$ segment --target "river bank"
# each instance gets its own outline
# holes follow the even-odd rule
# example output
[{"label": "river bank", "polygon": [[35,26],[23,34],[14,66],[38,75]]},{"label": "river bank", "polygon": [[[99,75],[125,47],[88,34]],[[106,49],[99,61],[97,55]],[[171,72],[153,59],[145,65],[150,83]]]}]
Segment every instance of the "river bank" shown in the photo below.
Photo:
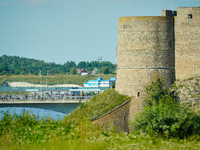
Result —
[{"label": "river bank", "polygon": [[27,104],[34,103],[38,104],[45,103],[71,103],[78,104],[79,102],[84,103],[88,101],[88,99],[80,99],[82,100],[78,99],[66,99],[68,100],[64,99],[48,100],[37,100],[33,99],[19,100],[13,99],[15,100],[0,100],[0,104],[16,104],[14,103],[23,104]]}]

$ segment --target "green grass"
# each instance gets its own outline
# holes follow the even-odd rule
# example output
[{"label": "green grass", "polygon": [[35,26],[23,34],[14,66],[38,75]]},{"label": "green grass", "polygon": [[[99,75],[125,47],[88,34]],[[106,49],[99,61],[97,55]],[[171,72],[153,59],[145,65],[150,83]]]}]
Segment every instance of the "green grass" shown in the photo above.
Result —
[{"label": "green grass", "polygon": [[128,135],[124,133],[117,133],[112,129],[105,130],[103,131],[101,127],[91,124],[90,121],[86,121],[78,125],[68,124],[64,121],[41,120],[37,120],[34,116],[24,112],[21,116],[10,116],[7,114],[5,114],[4,119],[0,121],[1,125],[0,140],[0,149],[4,150],[19,149],[25,150],[30,149],[36,150],[40,149],[44,149],[48,150],[51,149],[58,150],[62,149],[75,150],[88,150],[121,149],[157,149],[196,149],[200,148],[200,146],[198,143],[198,138],[194,139],[181,140],[177,139],[169,139],[155,138],[141,133],[139,134],[134,134],[132,133]]},{"label": "green grass", "polygon": [[[147,134],[141,132],[133,132],[129,134],[123,133],[117,133],[115,129],[108,126],[105,130],[100,126],[91,123],[91,120],[105,113],[119,105],[125,101],[129,99],[129,97],[118,93],[111,88],[103,93],[96,96],[91,99],[91,100],[84,104],[80,103],[80,107],[72,112],[71,115],[66,117],[62,121],[56,120],[51,120],[48,118],[44,118],[40,120],[34,115],[28,112],[22,112],[21,115],[14,115],[12,116],[5,112],[4,117],[0,122],[0,149],[3,150],[56,150],[64,149],[71,150],[119,150],[146,149],[150,150],[157,149],[167,150],[182,149],[200,149],[200,138],[198,135],[194,136],[188,136],[187,139],[173,138],[162,138],[162,136],[151,136]],[[184,116],[185,113],[180,113]],[[167,115],[168,110],[165,111]]]},{"label": "green grass", "polygon": [[73,111],[67,119],[69,121],[75,121],[77,122],[82,121],[86,118],[88,118],[90,120],[92,120],[100,116],[118,106],[129,99],[130,99],[130,97],[125,95],[120,94],[113,89],[108,89],[102,93],[96,96],[95,96],[87,102],[82,104],[80,104],[80,107]]},{"label": "green grass", "polygon": [[6,78],[7,80],[7,82],[27,82],[36,84],[40,84],[41,81],[41,84],[46,84],[46,77],[47,77],[48,85],[63,84],[76,84],[82,86],[84,85],[82,84],[89,81],[87,80],[95,80],[99,77],[103,77],[104,80],[107,80],[114,76],[115,75],[110,74],[106,75],[103,74],[99,75],[92,75],[88,76],[74,75],[63,75],[47,76],[43,76],[40,78],[39,76],[31,75],[22,75],[6,76],[0,76],[0,83],[2,83]]},{"label": "green grass", "polygon": [[90,121],[86,121],[77,125],[72,124],[68,124],[64,121],[54,121],[46,119],[41,120],[33,119],[35,118],[32,114],[24,113],[20,116],[10,116],[5,113],[4,120],[0,121],[1,127],[3,123],[4,128],[0,130],[0,149],[3,150],[53,150],[59,150],[63,149],[70,150],[106,150],[121,149],[125,150],[136,149],[173,149],[200,149],[199,141],[199,137],[193,137],[186,139],[165,139],[152,137],[148,135],[141,133],[137,134],[133,133],[128,134],[122,133],[116,133],[114,129],[110,129],[104,130],[99,126],[91,124]]}]

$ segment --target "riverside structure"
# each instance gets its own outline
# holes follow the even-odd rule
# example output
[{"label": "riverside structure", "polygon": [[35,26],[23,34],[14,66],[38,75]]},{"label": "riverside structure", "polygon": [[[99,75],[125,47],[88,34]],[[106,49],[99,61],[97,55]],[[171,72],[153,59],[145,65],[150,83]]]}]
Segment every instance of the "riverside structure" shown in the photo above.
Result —
[{"label": "riverside structure", "polygon": [[162,10],[161,15],[163,16],[146,16],[120,17],[118,24],[118,47],[117,51],[118,63],[116,79],[116,92],[127,95],[133,98],[98,118],[97,118],[92,122],[105,126],[111,122],[115,125],[117,130],[128,132],[130,131],[129,125],[130,121],[134,121],[134,115],[144,109],[142,103],[146,95],[145,86],[149,84],[157,78],[164,78],[167,86],[172,85],[177,78],[181,80],[200,75],[200,7],[179,7],[176,11],[166,10]]}]

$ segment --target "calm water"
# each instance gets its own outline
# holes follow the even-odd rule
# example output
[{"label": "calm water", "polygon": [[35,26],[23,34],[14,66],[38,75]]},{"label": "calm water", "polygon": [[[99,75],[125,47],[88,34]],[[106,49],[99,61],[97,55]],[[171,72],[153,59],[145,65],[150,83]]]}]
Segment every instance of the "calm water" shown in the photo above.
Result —
[{"label": "calm water", "polygon": [[2,119],[4,110],[5,111],[8,112],[13,115],[14,114],[18,114],[22,113],[23,110],[27,111],[31,111],[31,113],[32,113],[39,117],[39,118],[46,117],[50,116],[51,119],[62,119],[70,113],[80,105],[78,104],[68,104],[64,103],[62,104],[1,104],[0,107],[0,119]]}]

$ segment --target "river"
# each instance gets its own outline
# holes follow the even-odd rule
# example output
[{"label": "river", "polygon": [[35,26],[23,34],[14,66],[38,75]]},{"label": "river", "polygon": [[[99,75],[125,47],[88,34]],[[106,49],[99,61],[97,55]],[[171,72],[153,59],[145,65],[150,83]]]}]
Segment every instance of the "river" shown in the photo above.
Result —
[{"label": "river", "polygon": [[79,104],[75,104],[61,103],[46,103],[44,104],[0,104],[0,119],[2,119],[4,110],[5,111],[8,112],[13,115],[14,114],[19,114],[23,112],[23,110],[28,111],[29,111],[39,117],[39,118],[46,117],[50,116],[51,119],[56,119],[54,120],[61,119],[62,119],[70,113],[79,106]]}]

